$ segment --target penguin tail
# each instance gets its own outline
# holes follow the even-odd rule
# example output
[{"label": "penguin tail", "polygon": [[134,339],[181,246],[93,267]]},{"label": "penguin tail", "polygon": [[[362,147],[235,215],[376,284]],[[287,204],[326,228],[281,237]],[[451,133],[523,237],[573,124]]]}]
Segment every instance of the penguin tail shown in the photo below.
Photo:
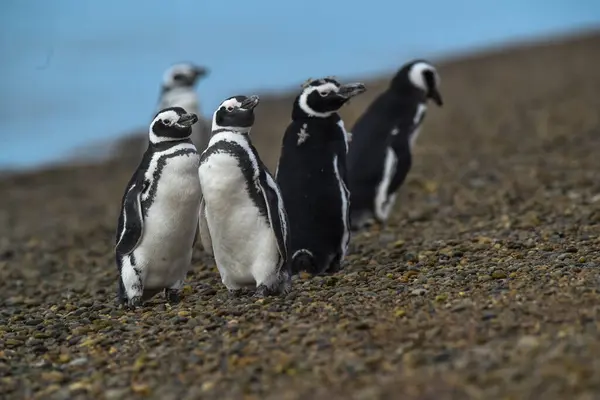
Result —
[{"label": "penguin tail", "polygon": [[313,254],[309,250],[305,249],[300,249],[295,252],[292,257],[291,264],[292,273],[295,274],[299,273],[301,271],[305,271],[314,274],[317,272],[317,267],[315,258]]}]

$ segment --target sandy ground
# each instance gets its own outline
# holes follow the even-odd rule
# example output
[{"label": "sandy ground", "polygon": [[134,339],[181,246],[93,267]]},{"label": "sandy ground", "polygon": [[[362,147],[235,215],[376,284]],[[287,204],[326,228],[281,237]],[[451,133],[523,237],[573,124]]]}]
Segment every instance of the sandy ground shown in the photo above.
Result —
[{"label": "sandy ground", "polygon": [[[294,279],[292,292],[286,298],[229,298],[213,263],[198,246],[181,305],[169,307],[159,295],[140,311],[124,311],[113,304],[117,276],[112,251],[120,198],[132,171],[132,160],[120,159],[94,166],[66,167],[0,179],[0,397],[8,399],[128,399],[142,397],[161,399],[229,398],[268,399],[595,399],[600,397],[600,178],[600,34],[580,39],[500,52],[440,64],[444,109],[431,107],[416,149],[414,166],[402,190],[389,226],[354,235],[344,271],[331,276]],[[275,168],[282,132],[289,120],[291,97],[264,98],[258,110],[254,141],[269,168]],[[347,127],[388,81],[384,79],[368,83],[369,91],[343,111]]]}]

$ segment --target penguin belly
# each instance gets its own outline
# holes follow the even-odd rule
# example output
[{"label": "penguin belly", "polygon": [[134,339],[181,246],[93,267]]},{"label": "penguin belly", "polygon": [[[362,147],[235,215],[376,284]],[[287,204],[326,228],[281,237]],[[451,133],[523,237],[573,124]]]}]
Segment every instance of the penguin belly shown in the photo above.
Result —
[{"label": "penguin belly", "polygon": [[147,211],[144,221],[144,229],[141,243],[134,252],[136,262],[142,269],[145,276],[144,283],[144,289],[157,289],[169,287],[179,280],[184,279],[191,264],[193,242],[198,224],[198,219],[201,195],[200,184],[197,173],[200,157],[196,154],[167,159],[161,175],[157,183],[154,200]]},{"label": "penguin belly", "polygon": [[206,209],[206,218],[212,241],[214,257],[224,284],[228,289],[235,289],[258,286],[262,284],[269,286],[277,277],[276,273],[279,261],[279,255],[276,238],[268,222],[266,210],[264,216],[250,196],[248,186],[256,184],[247,181],[239,166],[237,159],[226,153],[214,153],[205,163],[200,166],[199,173]]}]

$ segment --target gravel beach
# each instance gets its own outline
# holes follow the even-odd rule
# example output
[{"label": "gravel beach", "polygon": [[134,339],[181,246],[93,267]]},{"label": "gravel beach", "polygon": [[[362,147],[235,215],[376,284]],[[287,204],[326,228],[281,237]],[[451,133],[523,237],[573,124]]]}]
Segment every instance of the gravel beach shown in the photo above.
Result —
[{"label": "gravel beach", "polygon": [[[313,278],[295,276],[291,293],[284,298],[229,298],[213,262],[198,244],[181,303],[171,308],[160,294],[136,312],[122,309],[114,303],[117,276],[113,248],[120,198],[134,167],[131,160],[118,159],[98,165],[56,168],[0,178],[0,398],[9,399],[277,399],[598,399],[600,393],[600,33],[566,41],[500,51],[439,63],[444,108],[430,107],[415,152],[413,168],[400,192],[390,224],[354,235],[344,269],[335,275]],[[283,131],[289,119],[291,96],[265,96],[258,108],[253,140],[267,165],[274,171]],[[387,79],[366,82],[369,91],[343,110],[348,128],[370,100],[387,85]]]}]

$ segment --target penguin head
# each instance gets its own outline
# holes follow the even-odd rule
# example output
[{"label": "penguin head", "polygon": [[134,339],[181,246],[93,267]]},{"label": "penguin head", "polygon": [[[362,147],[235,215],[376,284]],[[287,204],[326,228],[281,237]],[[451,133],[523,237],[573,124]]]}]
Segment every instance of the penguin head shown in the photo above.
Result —
[{"label": "penguin head", "polygon": [[352,83],[343,85],[334,78],[329,77],[320,79],[310,79],[302,85],[303,89],[299,96],[296,98],[294,106],[294,114],[307,115],[310,117],[326,118],[337,112],[342,106],[352,98],[366,91],[365,85],[361,83]]},{"label": "penguin head", "polygon": [[158,112],[151,123],[149,135],[151,143],[157,143],[166,141],[183,140],[189,138],[192,132],[192,127],[198,120],[198,116],[193,113],[188,113],[181,107],[169,107]]},{"label": "penguin head", "polygon": [[187,87],[192,88],[197,82],[199,78],[206,76],[209,72],[207,68],[195,65],[191,63],[180,63],[171,66],[164,72],[162,85],[164,90],[166,90],[181,87]]},{"label": "penguin head", "polygon": [[230,131],[244,133],[249,133],[255,121],[254,109],[259,103],[259,96],[255,95],[250,96],[238,95],[224,100],[213,114],[212,130],[224,129]]},{"label": "penguin head", "polygon": [[443,106],[443,101],[439,90],[440,82],[440,78],[434,66],[425,60],[417,59],[406,64],[401,68],[393,79],[391,85],[392,90],[405,93],[407,86],[424,94],[425,98],[434,101],[439,107]]}]

